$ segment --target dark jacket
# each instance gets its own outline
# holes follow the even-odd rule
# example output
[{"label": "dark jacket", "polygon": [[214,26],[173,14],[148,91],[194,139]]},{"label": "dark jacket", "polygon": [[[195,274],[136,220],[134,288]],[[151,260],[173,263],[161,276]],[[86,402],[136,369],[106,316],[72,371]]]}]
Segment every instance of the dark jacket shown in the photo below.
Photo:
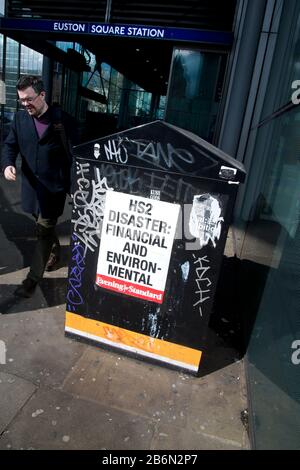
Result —
[{"label": "dark jacket", "polygon": [[73,123],[71,124],[69,117],[57,107],[49,107],[50,123],[44,134],[39,139],[33,119],[25,110],[17,112],[12,123],[10,132],[4,142],[2,153],[2,169],[10,165],[15,166],[16,158],[20,153],[22,161],[21,167],[22,175],[22,207],[24,211],[33,214],[40,214],[45,218],[55,218],[62,214],[64,207],[65,199],[70,187],[70,171],[72,162],[71,149],[71,139]]}]

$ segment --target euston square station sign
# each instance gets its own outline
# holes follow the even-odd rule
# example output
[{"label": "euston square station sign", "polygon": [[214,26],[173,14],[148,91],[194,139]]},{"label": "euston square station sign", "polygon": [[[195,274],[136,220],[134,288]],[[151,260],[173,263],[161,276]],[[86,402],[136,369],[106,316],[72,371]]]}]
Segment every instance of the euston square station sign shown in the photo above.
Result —
[{"label": "euston square station sign", "polygon": [[106,191],[105,207],[97,269],[96,284],[100,287],[126,295],[161,304],[163,300],[171,253],[180,209],[180,205],[114,191]]},{"label": "euston square station sign", "polygon": [[99,36],[122,37],[148,39],[171,40],[197,42],[230,46],[233,40],[233,36],[232,32],[213,31],[193,29],[162,27],[154,26],[119,24],[96,23],[86,22],[77,22],[65,20],[14,19],[9,18],[0,18],[0,26],[1,30],[26,31],[56,33],[62,33],[81,34]]}]

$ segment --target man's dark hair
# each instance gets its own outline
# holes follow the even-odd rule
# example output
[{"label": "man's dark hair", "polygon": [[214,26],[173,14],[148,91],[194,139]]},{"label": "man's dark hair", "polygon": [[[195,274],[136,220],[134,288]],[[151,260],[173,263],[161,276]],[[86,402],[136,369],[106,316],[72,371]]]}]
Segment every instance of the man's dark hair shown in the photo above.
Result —
[{"label": "man's dark hair", "polygon": [[16,86],[17,90],[24,90],[29,87],[32,87],[37,94],[39,94],[43,91],[45,91],[43,82],[40,77],[28,75],[24,75],[19,78],[19,79]]}]

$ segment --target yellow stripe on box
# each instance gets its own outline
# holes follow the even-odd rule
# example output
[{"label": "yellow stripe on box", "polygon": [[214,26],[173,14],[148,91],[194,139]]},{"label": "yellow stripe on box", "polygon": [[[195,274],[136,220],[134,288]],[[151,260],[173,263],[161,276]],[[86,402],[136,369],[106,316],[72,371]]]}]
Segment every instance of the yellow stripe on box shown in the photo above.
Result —
[{"label": "yellow stripe on box", "polygon": [[65,331],[75,334],[117,347],[162,361],[195,371],[198,371],[202,353],[201,351],[173,343],[155,338],[95,320],[86,318],[76,314],[67,311],[66,316]]}]

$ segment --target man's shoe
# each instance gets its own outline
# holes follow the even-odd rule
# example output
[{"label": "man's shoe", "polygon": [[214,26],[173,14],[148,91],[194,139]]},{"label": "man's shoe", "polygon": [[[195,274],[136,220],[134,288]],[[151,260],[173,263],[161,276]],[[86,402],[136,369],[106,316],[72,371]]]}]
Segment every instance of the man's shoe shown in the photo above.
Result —
[{"label": "man's shoe", "polygon": [[58,266],[59,261],[60,259],[59,255],[55,254],[56,253],[51,253],[48,260],[47,265],[46,263],[45,271],[49,272],[55,270]]},{"label": "man's shoe", "polygon": [[26,278],[18,288],[14,291],[14,295],[20,297],[28,298],[32,296],[34,292],[37,285],[37,282],[30,278]]}]

